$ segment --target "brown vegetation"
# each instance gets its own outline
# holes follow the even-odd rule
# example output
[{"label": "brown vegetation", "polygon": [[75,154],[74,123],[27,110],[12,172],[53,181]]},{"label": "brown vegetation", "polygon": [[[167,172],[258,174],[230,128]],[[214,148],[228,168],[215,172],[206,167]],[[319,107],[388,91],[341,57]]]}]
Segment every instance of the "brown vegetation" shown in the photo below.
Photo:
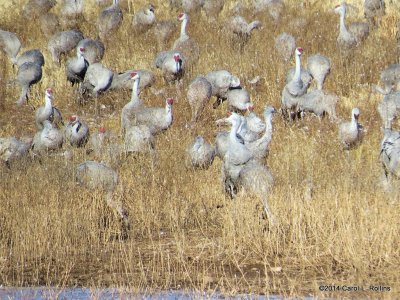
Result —
[{"label": "brown vegetation", "polygon": [[[104,202],[101,194],[77,186],[74,173],[77,165],[90,157],[83,149],[74,150],[72,161],[61,157],[52,157],[15,163],[11,169],[0,167],[0,285],[7,286],[47,285],[52,286],[124,286],[130,290],[178,288],[224,292],[231,295],[238,292],[271,293],[286,295],[321,295],[317,287],[322,284],[391,286],[392,292],[378,294],[365,291],[372,297],[396,298],[400,282],[399,265],[400,208],[399,195],[386,195],[380,185],[381,166],[378,159],[381,136],[381,122],[376,108],[381,96],[371,92],[371,85],[378,83],[380,71],[389,64],[399,62],[394,30],[399,16],[393,5],[388,4],[387,14],[380,25],[350,57],[342,58],[336,48],[338,16],[328,11],[335,1],[306,1],[303,9],[298,8],[298,1],[288,0],[281,22],[275,24],[267,14],[256,17],[264,24],[261,29],[253,32],[242,53],[236,51],[214,24],[208,23],[203,15],[192,16],[187,31],[199,42],[201,53],[199,61],[185,76],[183,86],[166,86],[165,93],[155,96],[148,89],[140,95],[146,105],[161,106],[167,96],[174,97],[174,121],[172,127],[156,138],[157,160],[145,155],[126,158],[118,170],[120,182],[116,195],[129,212],[130,226],[127,237],[121,235],[121,224]],[[269,204],[278,223],[271,228],[265,219],[258,199],[244,195],[233,201],[224,195],[220,181],[221,161],[217,158],[210,169],[191,171],[185,167],[185,148],[199,134],[212,142],[218,129],[213,122],[226,114],[226,102],[214,111],[210,101],[196,126],[186,129],[192,115],[184,90],[195,76],[220,68],[227,69],[239,76],[246,87],[247,80],[259,75],[263,79],[261,84],[249,90],[259,115],[267,104],[279,108],[281,95],[287,70],[291,67],[279,60],[274,48],[274,38],[284,30],[296,36],[297,45],[304,47],[303,62],[308,55],[319,52],[331,58],[332,69],[324,87],[340,96],[337,111],[338,118],[347,118],[348,111],[357,106],[361,111],[360,121],[367,130],[362,144],[348,154],[343,151],[337,137],[337,124],[310,116],[288,127],[278,115],[274,120],[274,134],[267,163],[275,179],[275,186]],[[65,56],[60,67],[54,64],[47,49],[47,42],[35,20],[23,20],[22,0],[18,0],[19,8],[1,19],[0,28],[16,32],[23,42],[23,49],[41,48],[46,58],[42,81],[32,88],[30,103],[36,107],[42,104],[45,88],[53,87],[55,96],[54,103],[66,117],[76,112],[89,125],[94,133],[101,125],[119,132],[120,112],[130,97],[130,91],[113,91],[102,94],[98,103],[105,106],[97,119],[94,115],[94,101],[80,106],[75,91],[65,79]],[[150,69],[157,52],[156,39],[150,34],[131,36],[131,16],[146,0],[121,2],[124,15],[123,25],[107,43],[103,63],[115,71],[131,69]],[[28,105],[15,107],[19,89],[6,84],[16,73],[7,57],[1,53],[1,73],[0,136],[33,136],[35,132],[34,112]],[[85,12],[86,23],[79,25],[85,36],[96,37],[95,21],[100,8],[89,0]],[[176,14],[167,7],[167,1],[155,3],[158,19],[175,18]],[[292,17],[306,18],[307,26],[295,29],[288,26]],[[361,297],[365,294],[331,293],[335,297]],[[161,74],[157,73],[156,89],[165,87]],[[226,18],[232,1],[228,1],[219,19]]]}]

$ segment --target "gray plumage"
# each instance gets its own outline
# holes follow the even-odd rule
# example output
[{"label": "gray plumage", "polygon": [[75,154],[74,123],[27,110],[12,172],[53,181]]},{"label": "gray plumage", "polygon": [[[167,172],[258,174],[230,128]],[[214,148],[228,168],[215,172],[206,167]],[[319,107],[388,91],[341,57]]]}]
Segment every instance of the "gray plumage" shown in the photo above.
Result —
[{"label": "gray plumage", "polygon": [[105,201],[109,207],[117,212],[121,219],[127,222],[128,218],[127,211],[125,210],[120,202],[113,199],[115,190],[118,184],[118,175],[116,171],[109,167],[101,163],[94,161],[86,161],[78,165],[76,169],[76,179],[79,184],[91,190],[99,190],[105,192]]},{"label": "gray plumage", "polygon": [[23,9],[23,13],[24,17],[29,18],[35,18],[40,16],[46,13],[57,4],[56,0],[28,0],[28,2],[24,5]]},{"label": "gray plumage", "polygon": [[133,125],[145,125],[149,127],[151,133],[154,135],[170,127],[172,123],[173,119],[172,107],[173,105],[173,98],[167,98],[165,102],[166,103],[165,108],[151,107],[140,107],[135,111],[134,116]]},{"label": "gray plumage", "polygon": [[274,22],[278,22],[282,13],[284,10],[284,4],[283,0],[253,0],[253,9],[255,13],[260,13],[266,10],[267,11]]},{"label": "gray plumage", "polygon": [[131,90],[133,87],[131,80],[131,73],[135,73],[139,74],[140,78],[139,87],[139,91],[151,86],[155,83],[156,78],[154,73],[151,71],[142,69],[140,70],[136,70],[132,69],[119,73],[114,73],[112,83],[110,87],[110,89],[127,89]]},{"label": "gray plumage", "polygon": [[0,160],[8,165],[12,162],[21,158],[27,155],[31,146],[32,142],[32,138],[26,138],[18,139],[14,137],[9,137],[7,138],[0,138]]},{"label": "gray plumage", "polygon": [[400,91],[396,92],[384,93],[384,97],[378,105],[377,109],[379,113],[382,120],[383,126],[383,128],[391,128],[393,120],[398,116],[400,109]]},{"label": "gray plumage", "polygon": [[61,28],[58,16],[53,13],[47,13],[40,16],[40,27],[41,31],[46,38],[50,38],[55,34],[61,30]]},{"label": "gray plumage", "polygon": [[74,115],[70,117],[70,121],[65,127],[64,132],[65,140],[68,141],[71,146],[76,147],[84,147],[88,141],[90,134],[88,125],[84,122],[81,121],[77,115]]},{"label": "gray plumage", "polygon": [[122,108],[121,115],[121,132],[124,134],[127,129],[133,125],[135,117],[135,112],[140,109],[143,105],[142,101],[139,97],[140,74],[140,73],[133,72],[129,75],[131,76],[132,91],[130,101]]},{"label": "gray plumage", "polygon": [[51,122],[55,127],[59,127],[59,125],[63,124],[63,122],[62,117],[60,112],[57,108],[53,106],[53,99],[54,101],[53,91],[51,88],[47,88],[45,92],[45,104],[37,109],[35,115],[35,120],[37,129],[39,130],[43,129],[43,124],[46,120]]},{"label": "gray plumage", "polygon": [[360,112],[358,108],[353,108],[351,114],[353,119],[349,122],[345,122],[339,125],[339,137],[340,141],[344,147],[345,149],[349,149],[354,146],[358,144],[361,140],[362,136],[362,127],[358,122],[358,120]]},{"label": "gray plumage", "polygon": [[279,54],[283,59],[286,62],[292,59],[293,54],[295,50],[296,46],[295,38],[291,35],[285,32],[284,32],[280,34],[275,38],[275,48]]},{"label": "gray plumage", "polygon": [[20,97],[17,101],[16,104],[19,106],[23,104],[28,100],[28,95],[30,90],[30,86],[40,81],[42,77],[42,69],[40,65],[32,62],[26,62],[21,65],[18,69],[16,80],[21,87],[21,93]]},{"label": "gray plumage", "polygon": [[111,85],[113,77],[113,72],[109,69],[100,63],[95,63],[90,65],[87,69],[83,82],[81,86],[81,93],[91,93],[92,96],[96,97],[102,92],[108,90]]},{"label": "gray plumage", "polygon": [[307,91],[310,84],[312,78],[308,71],[301,68],[301,62],[300,58],[302,54],[303,50],[302,48],[296,48],[295,52],[296,64],[295,69],[289,70],[285,86],[282,93],[281,104],[281,109],[284,117],[288,118],[293,119],[297,112],[297,108],[299,97],[303,96]]},{"label": "gray plumage", "polygon": [[400,132],[389,129],[385,129],[383,138],[381,142],[380,151],[380,160],[382,164],[385,176],[385,180],[389,180],[389,178],[393,175],[398,178],[400,178]]},{"label": "gray plumage", "polygon": [[364,15],[368,22],[372,24],[372,25],[376,25],[378,19],[384,16],[385,14],[385,1],[383,0],[365,0],[364,3]]},{"label": "gray plumage", "polygon": [[277,112],[274,107],[269,106],[264,109],[265,131],[262,137],[254,141],[246,143],[245,144],[252,154],[254,158],[262,162],[268,156],[269,152],[269,145],[272,139],[272,134],[273,130],[272,125],[272,120],[273,114]]},{"label": "gray plumage", "polygon": [[223,9],[224,5],[224,0],[205,0],[204,2],[203,9],[209,21],[213,22],[217,21],[219,15]]},{"label": "gray plumage", "polygon": [[2,30],[0,30],[0,49],[8,55],[14,65],[17,61],[17,58],[16,58],[19,52],[21,47],[21,43],[19,39],[15,33],[10,32]]},{"label": "gray plumage", "polygon": [[[245,121],[247,126],[249,130],[257,134],[258,134],[264,131],[266,127],[266,124],[258,117],[254,111],[254,107],[253,105],[248,107],[248,111],[249,111],[248,115],[245,117]],[[265,120],[265,116],[264,114],[264,118]]]},{"label": "gray plumage", "polygon": [[181,79],[184,74],[185,66],[186,62],[186,58],[181,52],[175,51],[163,51],[158,53],[154,61],[154,65],[161,70],[164,78],[166,82],[172,82]]},{"label": "gray plumage", "polygon": [[63,143],[63,135],[61,131],[54,125],[48,120],[43,121],[43,129],[37,132],[34,137],[32,145],[32,151],[36,154],[40,154],[48,152],[48,151],[57,150],[61,148]]},{"label": "gray plumage", "polygon": [[380,77],[381,82],[383,83],[385,88],[385,92],[388,92],[399,90],[400,86],[400,64],[391,64],[381,72]]},{"label": "gray plumage", "polygon": [[240,86],[240,79],[236,76],[232,75],[229,71],[225,70],[217,70],[209,72],[206,76],[206,79],[211,83],[212,89],[212,95],[217,97],[217,101],[213,105],[214,108],[218,107],[226,97],[227,92],[232,88],[236,88]]},{"label": "gray plumage", "polygon": [[156,20],[155,13],[155,9],[153,5],[152,4],[148,4],[143,8],[137,11],[134,15],[132,19],[132,25],[133,29],[136,34],[140,34],[146,32],[154,25]]},{"label": "gray plumage", "polygon": [[222,180],[225,190],[233,198],[241,188],[244,192],[256,195],[262,203],[266,214],[271,222],[273,222],[273,218],[268,205],[268,199],[273,183],[273,178],[268,168],[259,163],[254,157],[250,150],[237,137],[237,131],[240,126],[240,116],[232,112],[232,115],[228,118],[232,125],[229,135],[229,146],[223,160],[222,173]]},{"label": "gray plumage", "polygon": [[186,161],[187,165],[194,168],[207,169],[211,166],[214,160],[215,154],[215,148],[204,140],[203,136],[197,136],[193,142],[189,146],[186,150]]},{"label": "gray plumage", "polygon": [[67,18],[71,19],[72,18],[76,18],[82,15],[83,14],[84,6],[84,0],[63,0],[62,7],[60,11],[60,13],[63,18]]},{"label": "gray plumage", "polygon": [[105,46],[104,45],[101,41],[96,39],[96,40],[88,38],[87,38],[80,40],[76,48],[85,48],[85,52],[83,54],[84,58],[88,61],[89,64],[97,63],[101,61],[104,55],[105,50]]},{"label": "gray plumage", "polygon": [[187,14],[181,13],[178,18],[181,22],[181,29],[179,38],[173,43],[172,51],[181,53],[185,59],[187,64],[192,65],[198,61],[200,54],[200,48],[198,43],[186,33],[186,27],[188,23],[189,18]]},{"label": "gray plumage", "polygon": [[231,111],[246,111],[251,104],[250,95],[248,91],[242,88],[235,88],[237,89],[233,89],[229,90],[226,94],[226,96],[228,103],[228,109]]},{"label": "gray plumage", "polygon": [[72,85],[83,82],[89,64],[87,60],[85,59],[84,54],[87,50],[83,47],[78,47],[77,50],[77,57],[72,58],[68,59],[66,69],[66,73],[67,79]]},{"label": "gray plumage", "polygon": [[139,125],[135,126],[131,126],[125,130],[124,141],[125,150],[127,153],[150,152],[154,150],[155,144],[155,140],[153,135],[150,129],[147,125]]},{"label": "gray plumage", "polygon": [[45,62],[44,56],[43,56],[42,52],[38,49],[33,49],[26,51],[19,56],[16,62],[16,65],[19,67],[23,64],[27,62],[30,62],[35,63],[41,66],[41,67],[44,66]]},{"label": "gray plumage", "polygon": [[53,35],[50,39],[48,43],[48,49],[52,56],[53,61],[58,64],[60,63],[60,55],[67,53],[74,49],[80,41],[84,38],[82,33],[78,30],[69,30],[65,31],[59,32]]},{"label": "gray plumage", "polygon": [[332,121],[337,121],[336,109],[336,105],[339,100],[338,96],[332,93],[327,92],[323,90],[318,90],[318,89],[307,93],[299,97],[297,103],[297,111],[302,113],[307,112],[311,112],[320,118],[326,113]]},{"label": "gray plumage", "polygon": [[340,15],[340,19],[339,34],[337,40],[339,47],[344,50],[348,50],[353,47],[357,45],[364,39],[368,36],[369,32],[369,27],[367,23],[363,23],[359,22],[348,25],[345,24],[345,20],[347,8],[347,4],[344,2],[340,5],[336,6],[334,11]]},{"label": "gray plumage", "polygon": [[191,119],[192,123],[197,121],[201,115],[203,111],[205,106],[211,97],[212,95],[212,86],[206,78],[202,76],[197,76],[189,85],[187,92],[187,99],[191,108],[192,115]]},{"label": "gray plumage", "polygon": [[241,16],[236,15],[230,18],[226,21],[226,25],[225,25],[228,32],[230,33],[234,43],[239,43],[242,47],[248,41],[250,37],[253,30],[261,27],[261,22],[257,20],[253,21],[249,23]]},{"label": "gray plumage", "polygon": [[112,32],[117,30],[122,22],[123,18],[123,13],[119,6],[119,0],[113,0],[113,4],[105,9],[101,11],[97,19],[97,26],[99,34],[100,39],[103,40],[107,39],[108,34]]},{"label": "gray plumage", "polygon": [[314,54],[316,55],[309,56],[307,60],[307,68],[310,74],[316,81],[317,85],[317,89],[322,90],[324,82],[326,77],[329,73],[331,68],[331,64],[329,58],[320,54]]}]

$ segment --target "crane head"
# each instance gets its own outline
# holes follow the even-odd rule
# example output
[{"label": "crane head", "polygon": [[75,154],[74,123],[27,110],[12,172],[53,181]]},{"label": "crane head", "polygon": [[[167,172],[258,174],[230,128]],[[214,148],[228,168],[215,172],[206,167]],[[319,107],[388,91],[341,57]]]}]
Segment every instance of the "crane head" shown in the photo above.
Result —
[{"label": "crane head", "polygon": [[185,19],[187,19],[187,14],[183,13],[180,13],[177,17],[178,20],[181,21]]},{"label": "crane head", "polygon": [[105,127],[100,127],[98,130],[100,134],[104,134],[106,131]]},{"label": "crane head", "polygon": [[131,72],[130,75],[131,79],[135,79],[138,78],[138,73],[136,72]]},{"label": "crane head", "polygon": [[299,47],[297,48],[296,49],[296,54],[298,55],[302,55],[303,51],[303,48]]},{"label": "crane head", "polygon": [[173,105],[173,98],[167,98],[166,103],[169,105]]}]

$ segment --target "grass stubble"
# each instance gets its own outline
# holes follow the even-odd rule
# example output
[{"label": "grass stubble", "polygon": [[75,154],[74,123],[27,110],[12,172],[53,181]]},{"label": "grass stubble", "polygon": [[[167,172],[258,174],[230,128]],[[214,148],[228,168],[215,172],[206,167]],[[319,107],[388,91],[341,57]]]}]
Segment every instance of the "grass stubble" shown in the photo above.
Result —
[{"label": "grass stubble", "polygon": [[[266,13],[256,17],[264,23],[263,29],[255,32],[241,54],[231,47],[223,31],[206,21],[204,16],[192,16],[187,31],[201,44],[201,58],[191,74],[186,74],[180,93],[172,86],[166,86],[165,96],[175,97],[174,122],[171,128],[157,137],[158,160],[154,163],[147,155],[126,158],[118,169],[120,184],[115,196],[124,203],[130,215],[129,238],[120,240],[121,224],[103,201],[101,192],[88,191],[75,185],[74,176],[76,164],[91,158],[83,149],[74,150],[72,162],[60,157],[43,158],[39,161],[24,161],[14,164],[11,169],[0,168],[0,284],[4,286],[52,286],[119,287],[131,292],[170,289],[186,289],[230,294],[243,293],[348,297],[394,298],[399,295],[399,264],[400,208],[398,195],[386,195],[379,184],[381,168],[378,158],[381,137],[380,120],[375,107],[382,97],[371,92],[371,84],[378,83],[380,70],[389,64],[399,62],[393,27],[399,18],[395,4],[390,5],[379,29],[374,31],[346,62],[336,48],[338,16],[327,10],[337,4],[331,1],[303,1],[304,7],[300,10],[297,1],[289,0],[281,22],[274,24]],[[238,75],[244,83],[258,74],[262,77],[262,84],[249,90],[259,114],[267,104],[280,108],[280,96],[287,70],[294,63],[286,64],[278,59],[274,46],[274,37],[284,31],[291,33],[305,50],[303,61],[311,54],[319,52],[330,57],[333,66],[324,88],[341,96],[336,111],[341,118],[348,119],[352,107],[360,107],[361,121],[367,132],[363,143],[347,155],[341,150],[337,137],[337,125],[324,118],[322,122],[311,116],[288,127],[279,115],[274,118],[274,135],[267,163],[275,179],[275,186],[269,202],[278,224],[271,228],[263,217],[259,201],[249,195],[242,195],[233,201],[224,196],[220,181],[221,162],[217,159],[209,170],[194,171],[186,169],[184,162],[185,148],[198,133],[212,142],[218,129],[213,121],[225,115],[226,105],[214,111],[209,104],[197,125],[191,129],[184,127],[190,119],[190,109],[185,97],[185,88],[193,77],[217,69],[227,69]],[[23,50],[40,47],[46,58],[43,80],[32,88],[30,102],[35,107],[41,106],[44,88],[51,86],[55,89],[55,103],[65,116],[75,112],[89,123],[93,132],[101,125],[119,132],[120,110],[130,97],[130,91],[108,92],[100,97],[100,103],[105,105],[98,119],[94,118],[93,102],[80,107],[76,102],[76,93],[66,81],[64,63],[60,68],[52,63],[45,39],[39,31],[36,21],[22,22],[22,1],[15,1],[18,8],[13,15],[8,14],[1,20],[1,29],[16,32],[23,42]],[[105,65],[119,71],[134,68],[152,69],[152,62],[158,50],[153,35],[131,36],[130,25],[132,13],[146,3],[142,0],[123,2],[124,18],[122,27],[106,45]],[[0,121],[0,136],[22,136],[35,134],[34,114],[30,106],[14,107],[20,90],[5,83],[16,75],[8,59],[2,53]],[[86,23],[79,26],[86,36],[96,37],[95,20],[99,8],[89,0],[85,12]],[[321,294],[317,288],[322,284],[330,284],[367,287],[365,293],[338,292]],[[146,91],[140,96],[147,105],[163,106],[164,96]],[[158,19],[174,18],[176,14],[168,9],[165,1],[156,1]],[[300,28],[289,28],[289,20],[297,17],[306,18],[307,26]],[[369,291],[369,285],[391,286],[391,292],[381,293]],[[157,72],[156,88],[165,87],[161,75]],[[227,18],[231,0],[220,17],[221,23]],[[306,198],[312,184],[312,200]],[[361,11],[353,20],[362,16]]]}]

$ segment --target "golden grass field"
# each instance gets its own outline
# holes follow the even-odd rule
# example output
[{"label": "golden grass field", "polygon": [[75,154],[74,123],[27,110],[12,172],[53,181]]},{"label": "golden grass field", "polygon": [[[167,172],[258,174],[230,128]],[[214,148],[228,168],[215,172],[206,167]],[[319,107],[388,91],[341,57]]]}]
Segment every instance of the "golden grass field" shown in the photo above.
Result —
[{"label": "golden grass field", "polygon": [[[400,62],[395,36],[399,5],[387,3],[387,15],[348,61],[342,60],[336,47],[339,16],[329,11],[337,1],[303,1],[303,9],[295,0],[288,0],[280,23],[274,24],[267,14],[256,16],[263,24],[263,29],[254,32],[241,54],[231,47],[222,30],[208,23],[204,15],[192,16],[187,31],[201,46],[200,60],[184,78],[183,87],[167,86],[165,95],[175,97],[173,126],[155,139],[159,158],[156,164],[146,155],[126,158],[118,169],[120,184],[115,196],[123,202],[129,213],[131,225],[126,239],[118,239],[121,229],[119,221],[103,201],[101,193],[80,188],[73,179],[76,165],[91,157],[82,149],[75,149],[72,161],[57,156],[16,163],[10,168],[0,167],[0,282],[1,286],[57,286],[118,287],[131,291],[173,289],[216,291],[226,294],[247,293],[278,294],[288,296],[304,296],[308,295],[359,298],[365,297],[394,299],[400,296],[400,209],[399,194],[385,194],[380,184],[382,169],[379,160],[379,148],[382,137],[381,122],[376,107],[382,96],[372,92],[371,85],[379,83],[379,72],[388,65]],[[298,46],[304,47],[303,63],[309,55],[319,52],[331,58],[332,69],[324,87],[340,96],[336,112],[341,119],[349,119],[351,108],[358,106],[361,111],[360,121],[366,130],[363,143],[347,155],[338,142],[338,125],[325,118],[321,121],[310,115],[288,127],[278,113],[274,119],[274,134],[267,163],[275,179],[275,185],[269,203],[278,223],[272,228],[262,214],[258,199],[243,195],[232,201],[224,193],[220,182],[221,162],[217,158],[209,170],[193,171],[185,167],[185,149],[196,135],[202,135],[211,143],[219,129],[213,122],[226,114],[226,103],[214,111],[210,102],[198,123],[189,129],[185,126],[190,120],[190,108],[185,98],[187,85],[196,75],[219,69],[227,69],[239,76],[244,85],[258,74],[263,83],[249,90],[259,115],[266,104],[280,108],[280,97],[287,71],[295,63],[286,64],[277,58],[273,39],[284,30],[296,36]],[[52,86],[55,92],[55,104],[66,117],[75,112],[90,125],[93,133],[102,125],[119,133],[120,110],[130,98],[130,91],[107,92],[98,99],[105,107],[95,119],[93,102],[80,107],[76,102],[76,92],[65,79],[65,56],[61,68],[52,63],[46,40],[34,20],[24,20],[21,13],[24,0],[15,0],[13,14],[8,14],[7,1],[2,3],[0,29],[14,31],[22,39],[23,49],[40,48],[46,59],[42,82],[32,87],[30,102],[35,107],[42,105],[45,88]],[[125,19],[117,34],[106,43],[105,66],[120,71],[135,68],[151,69],[157,73],[156,89],[164,86],[160,72],[151,65],[158,51],[153,35],[133,36],[130,31],[132,13],[146,4],[145,0],[121,1]],[[8,57],[1,53],[0,136],[33,136],[35,132],[34,112],[30,106],[16,107],[15,102],[19,95],[19,88],[5,84],[17,74]],[[100,8],[91,0],[85,7],[86,22],[80,28],[85,36],[96,38],[95,20]],[[319,285],[366,286],[365,292],[342,292],[320,293]],[[176,12],[169,9],[166,0],[153,1],[158,19],[176,18]],[[162,106],[165,98],[146,90],[140,96],[147,105]],[[307,27],[289,28],[288,21],[296,17],[306,18]],[[351,2],[361,9],[347,19],[353,21],[362,19],[362,0]],[[219,21],[226,19],[233,1],[227,0]],[[371,292],[370,285],[391,287],[391,292]],[[311,181],[313,185],[312,200],[306,198]]]}]

